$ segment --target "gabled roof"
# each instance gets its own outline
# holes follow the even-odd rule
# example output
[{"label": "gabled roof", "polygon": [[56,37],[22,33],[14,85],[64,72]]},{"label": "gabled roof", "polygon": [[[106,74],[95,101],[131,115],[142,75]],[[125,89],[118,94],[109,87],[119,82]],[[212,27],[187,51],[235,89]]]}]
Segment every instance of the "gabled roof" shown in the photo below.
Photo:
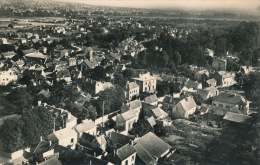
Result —
[{"label": "gabled roof", "polygon": [[156,107],[158,108],[152,109],[152,112],[157,119],[167,117],[168,115],[166,112],[161,109],[162,108]]},{"label": "gabled roof", "polygon": [[34,53],[36,50],[32,48],[30,49],[22,50],[22,53],[25,55],[30,53]]},{"label": "gabled roof", "polygon": [[156,95],[154,94],[155,95],[151,95],[145,98],[144,102],[148,104],[150,104],[158,101],[158,99]]},{"label": "gabled roof", "polygon": [[33,153],[37,155],[40,154],[41,154],[49,150],[50,146],[49,142],[44,140],[43,140],[39,142],[37,146],[34,150]]},{"label": "gabled roof", "polygon": [[127,144],[117,150],[117,156],[118,156],[120,160],[124,160],[126,159],[135,153],[136,153],[136,149],[131,145],[129,144]]},{"label": "gabled roof", "polygon": [[187,86],[185,87],[196,89],[199,87],[200,83],[197,82],[192,80],[188,80],[185,85]]},{"label": "gabled roof", "polygon": [[156,124],[155,120],[153,116],[151,116],[151,117],[146,119],[151,126],[152,128],[155,124],[156,126]]},{"label": "gabled roof", "polygon": [[14,56],[17,54],[13,51],[9,51],[7,52],[3,52],[1,53],[3,57]]},{"label": "gabled roof", "polygon": [[33,52],[32,53],[28,53],[24,56],[27,58],[30,57],[34,58],[47,59],[47,56],[42,54],[43,53],[37,52]]},{"label": "gabled roof", "polygon": [[196,107],[197,106],[192,96],[188,96],[190,97],[186,97],[179,102],[182,106],[185,111],[188,111]]},{"label": "gabled roof", "polygon": [[227,112],[223,119],[225,120],[234,122],[244,124],[250,124],[250,123],[252,119],[252,118],[253,117],[244,115],[231,112]]},{"label": "gabled roof", "polygon": [[61,70],[56,73],[56,78],[62,78],[67,77],[71,77],[69,70],[65,69],[66,70]]},{"label": "gabled roof", "polygon": [[115,132],[110,132],[109,135],[109,139],[114,143],[112,144],[116,144],[120,146],[121,146],[125,145],[131,141],[129,140],[133,140],[135,138],[125,135]]},{"label": "gabled roof", "polygon": [[156,160],[145,150],[141,144],[137,143],[138,144],[134,145],[134,147],[137,151],[137,154],[140,159],[147,165],[151,165],[156,164]]},{"label": "gabled roof", "polygon": [[210,79],[206,81],[208,85],[209,83],[211,85],[212,84],[216,84],[217,83],[216,79],[212,78],[213,79]]},{"label": "gabled roof", "polygon": [[77,132],[82,133],[86,131],[96,127],[95,123],[91,120],[89,120],[85,122],[83,120],[83,123],[76,125],[74,128]]},{"label": "gabled roof", "polygon": [[206,100],[207,99],[210,92],[209,90],[203,89],[198,89],[197,94],[198,92],[198,96],[199,94],[203,100]]},{"label": "gabled roof", "polygon": [[236,94],[222,93],[221,94],[215,97],[214,100],[216,101],[228,103],[232,104],[236,104],[235,105],[240,103],[242,102],[246,102],[246,100],[241,96]]},{"label": "gabled roof", "polygon": [[141,137],[142,138],[136,140],[136,143],[141,145],[150,155],[154,157],[159,158],[168,150],[172,147],[154,134],[155,133],[150,132],[145,135]]},{"label": "gabled roof", "polygon": [[77,134],[74,130],[67,128],[66,128],[56,131],[50,135],[48,136],[52,139],[48,139],[52,141],[65,139],[72,136],[77,136]]},{"label": "gabled roof", "polygon": [[85,63],[88,67],[92,69],[96,67],[88,60],[85,60],[81,63]]},{"label": "gabled roof", "polygon": [[133,109],[139,108],[142,107],[142,104],[140,100],[136,100],[132,101],[126,104],[129,108],[130,110]]},{"label": "gabled roof", "polygon": [[62,165],[62,164],[58,159],[57,157],[53,157],[41,163],[38,164],[40,165]]},{"label": "gabled roof", "polygon": [[139,88],[139,85],[134,82],[131,82],[126,84],[126,89],[133,90],[131,89]]},{"label": "gabled roof", "polygon": [[50,96],[50,92],[43,89],[36,95],[38,95],[42,94],[44,97],[49,98]]},{"label": "gabled roof", "polygon": [[134,110],[131,110],[127,111],[121,114],[117,117],[117,121],[122,122],[124,122],[134,118],[138,116],[137,115],[135,111]]}]

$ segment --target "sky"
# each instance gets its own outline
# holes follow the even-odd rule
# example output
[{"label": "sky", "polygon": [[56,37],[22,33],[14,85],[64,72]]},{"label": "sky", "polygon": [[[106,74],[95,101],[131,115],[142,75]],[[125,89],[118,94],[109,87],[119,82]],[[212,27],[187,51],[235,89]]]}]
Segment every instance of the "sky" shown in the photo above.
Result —
[{"label": "sky", "polygon": [[111,6],[124,7],[156,8],[176,8],[195,9],[203,10],[212,9],[222,9],[226,10],[231,9],[247,11],[258,11],[260,14],[260,0],[60,0],[58,1],[71,2],[77,2],[86,4]]}]

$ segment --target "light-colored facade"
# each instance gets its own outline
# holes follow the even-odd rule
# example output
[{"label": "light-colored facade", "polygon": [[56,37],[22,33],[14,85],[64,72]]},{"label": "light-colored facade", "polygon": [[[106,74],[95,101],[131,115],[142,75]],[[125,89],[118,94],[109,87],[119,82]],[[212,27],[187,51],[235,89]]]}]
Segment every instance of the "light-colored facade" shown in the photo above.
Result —
[{"label": "light-colored facade", "polygon": [[62,146],[66,147],[70,146],[71,149],[75,149],[77,142],[78,141],[77,134],[74,130],[66,128],[59,130],[52,133],[53,134],[48,135],[48,140],[54,143],[56,143]]},{"label": "light-colored facade", "polygon": [[1,86],[5,86],[12,82],[13,81],[17,81],[18,77],[16,73],[10,69],[6,71],[0,71],[0,84]]},{"label": "light-colored facade", "polygon": [[144,74],[140,74],[139,77],[135,78],[133,78],[137,84],[138,84],[140,88],[140,92],[152,92],[156,91],[156,85],[157,81],[155,77],[150,75],[149,71],[148,73]]},{"label": "light-colored facade", "polygon": [[139,85],[134,82],[129,82],[131,83],[127,82],[126,87],[126,99],[131,100],[133,100],[131,99],[135,96],[139,96],[139,94],[140,88],[139,90]]},{"label": "light-colored facade", "polygon": [[235,73],[232,72],[220,71],[216,73],[215,73],[214,77],[217,81],[217,85],[223,87],[228,87],[233,85],[237,83],[235,79]]},{"label": "light-colored facade", "polygon": [[197,106],[192,96],[188,96],[190,97],[187,97],[178,102],[177,104],[173,106],[172,112],[173,118],[188,118],[191,113],[192,115],[195,111]]}]

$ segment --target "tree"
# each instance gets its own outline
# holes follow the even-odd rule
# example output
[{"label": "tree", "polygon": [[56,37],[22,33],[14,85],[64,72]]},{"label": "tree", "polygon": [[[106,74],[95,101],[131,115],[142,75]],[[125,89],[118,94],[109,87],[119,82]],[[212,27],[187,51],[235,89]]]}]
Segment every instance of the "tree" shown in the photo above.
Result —
[{"label": "tree", "polygon": [[130,68],[131,69],[126,69],[122,72],[122,76],[123,75],[125,79],[130,80],[131,80],[136,74],[134,70]]},{"label": "tree", "polygon": [[114,84],[116,84],[122,87],[125,87],[127,81],[125,80],[127,79],[123,79],[125,78],[121,75],[123,74],[115,73],[114,76]]},{"label": "tree", "polygon": [[104,79],[106,77],[106,73],[104,68],[100,66],[96,66],[98,67],[95,67],[92,74],[91,73],[91,77],[95,80],[99,81]]},{"label": "tree", "polygon": [[129,131],[129,134],[137,136],[135,135],[138,135],[140,137],[148,133],[149,132],[153,132],[153,128],[151,126],[148,122],[149,121],[145,120],[139,119],[135,124],[134,122],[133,126],[132,130]]},{"label": "tree", "polygon": [[18,108],[19,107],[21,109],[29,107],[32,105],[33,99],[31,95],[29,94],[25,88],[15,88],[13,91],[6,96],[6,99],[9,100],[12,104]]},{"label": "tree", "polygon": [[122,107],[123,103],[125,100],[125,95],[124,91],[122,87],[116,85],[115,87],[105,89],[105,90],[100,92],[99,95],[99,97],[96,103],[97,112],[99,116],[102,116],[103,102],[104,104],[104,114],[107,114],[118,110]]},{"label": "tree", "polygon": [[160,124],[156,124],[154,127],[154,132],[156,135],[161,137],[162,136],[166,136],[167,131],[165,127],[164,126]]},{"label": "tree", "polygon": [[21,118],[24,123],[24,126],[22,130],[23,138],[25,141],[25,146],[31,146],[37,143],[38,143],[40,135],[41,136],[46,136],[53,132],[53,120],[54,120],[51,114],[45,107],[39,106],[32,109],[29,109],[25,111],[23,111],[22,118]]},{"label": "tree", "polygon": [[15,119],[11,119],[5,120],[2,126],[1,125],[1,130],[0,139],[1,139],[3,143],[3,147],[6,152],[13,152],[18,150],[24,147],[24,143],[25,143],[24,139],[22,137],[23,131],[22,131],[24,124],[25,123],[21,120],[16,118]]}]

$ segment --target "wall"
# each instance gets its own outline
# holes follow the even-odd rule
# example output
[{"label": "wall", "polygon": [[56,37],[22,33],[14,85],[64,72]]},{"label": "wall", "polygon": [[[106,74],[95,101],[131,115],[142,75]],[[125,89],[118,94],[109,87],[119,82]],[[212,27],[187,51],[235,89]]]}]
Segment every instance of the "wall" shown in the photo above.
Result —
[{"label": "wall", "polygon": [[[135,165],[136,153],[133,154],[126,159],[121,162],[121,165],[126,165],[126,161],[128,161],[128,165]],[[133,157],[133,158],[132,159],[132,157]]]}]

